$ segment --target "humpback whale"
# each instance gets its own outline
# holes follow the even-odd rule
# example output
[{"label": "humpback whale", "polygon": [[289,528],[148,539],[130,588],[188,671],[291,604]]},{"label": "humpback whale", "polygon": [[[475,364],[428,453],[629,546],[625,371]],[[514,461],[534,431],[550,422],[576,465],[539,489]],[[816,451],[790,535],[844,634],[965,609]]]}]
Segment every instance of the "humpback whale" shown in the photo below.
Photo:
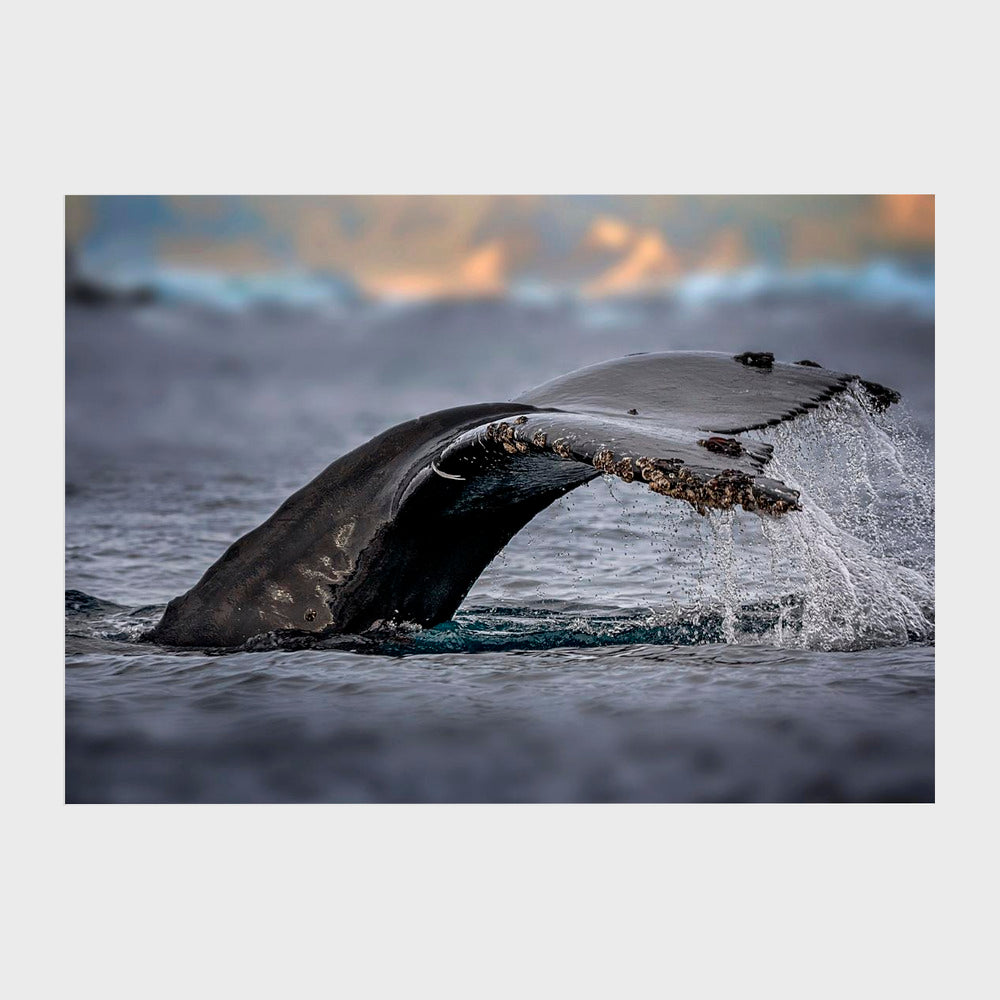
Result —
[{"label": "humpback whale", "polygon": [[510,402],[480,403],[431,413],[389,429],[336,461],[283,503],[269,519],[233,543],[188,592],[172,600],[145,640],[175,646],[236,647],[263,633],[301,635],[358,634],[399,622],[429,627],[449,619],[490,561],[525,524],[559,497],[604,473],[644,485],[658,494],[689,503],[700,512],[737,506],[776,517],[798,509],[798,492],[764,474],[773,446],[740,435],[791,420],[850,389],[875,411],[899,400],[895,391],[853,375],[828,370],[813,362],[780,363],[769,353],[671,352],[633,355],[580,369],[533,388]]}]

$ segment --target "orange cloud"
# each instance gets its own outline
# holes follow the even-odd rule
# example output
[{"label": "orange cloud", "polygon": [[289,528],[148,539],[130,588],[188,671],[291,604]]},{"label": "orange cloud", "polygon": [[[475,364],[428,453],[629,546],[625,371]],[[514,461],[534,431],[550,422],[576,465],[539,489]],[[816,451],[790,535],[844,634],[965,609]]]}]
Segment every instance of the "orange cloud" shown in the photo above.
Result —
[{"label": "orange cloud", "polygon": [[584,244],[589,247],[612,250],[622,250],[632,238],[632,232],[628,226],[619,219],[607,216],[601,216],[594,220],[585,236]]},{"label": "orange cloud", "polygon": [[640,234],[625,257],[585,286],[584,293],[593,296],[612,295],[664,284],[681,273],[682,267],[678,256],[658,232],[651,230]]},{"label": "orange cloud", "polygon": [[474,251],[461,265],[459,271],[459,286],[476,294],[496,294],[502,291],[505,285],[504,268],[505,255],[503,245],[498,241],[494,241]]},{"label": "orange cloud", "polygon": [[880,196],[880,220],[889,236],[898,240],[909,242],[933,244],[935,235],[935,203],[933,195],[892,194]]},{"label": "orange cloud", "polygon": [[370,293],[380,296],[415,299],[435,297],[462,298],[500,295],[506,287],[505,267],[506,255],[502,242],[496,240],[475,249],[455,266],[433,271],[429,270],[413,271],[406,270],[382,272],[367,276],[363,281],[363,287]]}]

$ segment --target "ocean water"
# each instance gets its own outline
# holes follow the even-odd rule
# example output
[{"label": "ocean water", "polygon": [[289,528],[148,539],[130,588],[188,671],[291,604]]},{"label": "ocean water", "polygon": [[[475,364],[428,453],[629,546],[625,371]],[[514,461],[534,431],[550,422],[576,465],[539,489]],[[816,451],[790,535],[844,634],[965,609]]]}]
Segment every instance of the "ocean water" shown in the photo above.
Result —
[{"label": "ocean water", "polygon": [[[306,304],[221,310],[189,303],[67,308],[66,650],[66,799],[71,802],[929,801],[934,797],[933,322],[926,309],[846,295],[777,289],[766,295],[686,307],[657,298],[599,305],[525,299],[326,309]],[[432,630],[372,638],[340,637],[309,648],[256,648],[219,654],[165,649],[136,641],[230,544],[334,459],[392,424],[450,405],[505,399],[565,371],[637,350],[772,350],[783,360],[809,358],[898,388],[905,404],[876,420],[850,399],[762,436],[776,444],[777,472],[803,491],[804,511],[773,521],[740,512],[705,516],[634,486],[600,479],[554,504],[517,536],[481,577],[453,621]]]}]

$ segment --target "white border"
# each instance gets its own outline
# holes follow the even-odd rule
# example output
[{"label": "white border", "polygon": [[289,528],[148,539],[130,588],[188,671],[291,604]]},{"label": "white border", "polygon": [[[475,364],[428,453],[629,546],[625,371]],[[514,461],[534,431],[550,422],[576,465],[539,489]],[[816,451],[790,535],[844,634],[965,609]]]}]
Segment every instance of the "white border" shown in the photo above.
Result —
[{"label": "white border", "polygon": [[[995,558],[990,457],[995,431],[982,402],[995,405],[995,179],[990,170],[992,32],[961,2],[937,12],[882,2],[833,6],[711,4],[686,11],[655,4],[365,5],[287,3],[278,8],[180,2],[163,9],[101,3],[19,11],[9,37],[5,270],[9,283],[5,415],[7,517],[5,759],[9,792],[9,975],[29,996],[97,990],[102,996],[404,994],[421,989],[453,995],[628,995],[652,989],[713,996],[749,988],[799,995],[967,993],[987,971],[985,934],[997,880],[992,854],[997,677],[991,632]],[[62,807],[62,478],[63,474],[62,197],[68,193],[603,192],[738,193],[937,192],[940,218],[938,395],[939,545],[938,805],[929,807]]]}]

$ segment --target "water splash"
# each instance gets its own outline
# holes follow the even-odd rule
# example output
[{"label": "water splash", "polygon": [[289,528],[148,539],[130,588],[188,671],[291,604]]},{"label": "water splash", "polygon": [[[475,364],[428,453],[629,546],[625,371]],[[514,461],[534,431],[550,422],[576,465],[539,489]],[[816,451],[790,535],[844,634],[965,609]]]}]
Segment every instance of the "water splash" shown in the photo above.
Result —
[{"label": "water splash", "polygon": [[722,618],[724,642],[731,645],[737,641],[736,628],[736,617],[739,600],[739,590],[737,586],[737,565],[734,532],[734,523],[736,519],[734,512],[731,510],[721,511],[707,522],[716,542],[714,548],[721,580]]},{"label": "water splash", "polygon": [[[775,445],[775,456],[768,471],[801,491],[802,510],[777,519],[737,510],[698,515],[693,509],[607,479],[572,494],[531,523],[486,573],[454,621],[421,634],[330,640],[369,651],[393,653],[532,649],[639,644],[767,644],[781,648],[844,650],[930,641],[934,633],[934,499],[931,449],[904,411],[872,416],[856,398],[842,397],[793,423],[758,434]],[[68,591],[67,624],[73,635],[97,642],[134,642],[153,624],[162,608],[125,608]],[[301,648],[315,641],[276,637],[269,648]]]},{"label": "water splash", "polygon": [[[767,472],[801,491],[802,510],[775,519],[737,509],[700,516],[685,504],[671,503],[605,476],[591,492],[579,490],[531,523],[513,543],[503,565],[482,577],[473,600],[513,608],[529,596],[522,582],[531,579],[530,602],[572,601],[585,591],[591,598],[580,619],[562,610],[543,625],[513,619],[504,623],[502,638],[484,620],[456,618],[460,631],[434,642],[506,643],[587,645],[609,641],[624,626],[634,630],[631,642],[764,643],[781,648],[848,650],[930,641],[934,634],[934,500],[931,449],[904,409],[873,416],[859,399],[847,395],[789,424],[751,435],[775,445],[775,456]],[[578,558],[570,562],[552,540],[572,533]],[[619,617],[614,625],[601,609],[614,609]]]},{"label": "water splash", "polygon": [[[839,650],[931,640],[934,633],[934,524],[933,469],[929,446],[921,441],[904,409],[896,414],[872,415],[859,398],[846,394],[807,417],[764,435],[776,446],[769,472],[800,491],[802,510],[779,521],[762,518],[759,525],[770,549],[771,574],[793,584],[801,604],[801,626],[791,632],[782,626],[774,639],[782,645]],[[733,600],[725,583],[722,588],[724,600]],[[722,549],[732,544],[720,533]]]}]

